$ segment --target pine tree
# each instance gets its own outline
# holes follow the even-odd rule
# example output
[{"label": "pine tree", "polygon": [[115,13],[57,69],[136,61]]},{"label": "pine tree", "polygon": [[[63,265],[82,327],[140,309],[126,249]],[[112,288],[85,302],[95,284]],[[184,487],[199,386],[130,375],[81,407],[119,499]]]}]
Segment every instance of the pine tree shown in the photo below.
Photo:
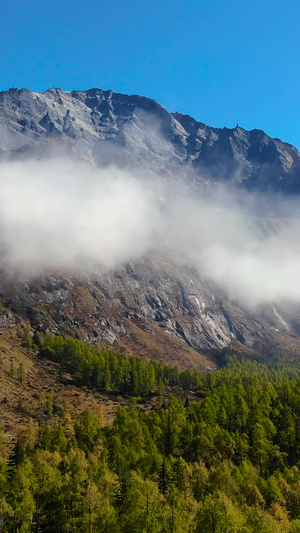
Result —
[{"label": "pine tree", "polygon": [[23,386],[26,384],[26,376],[23,363],[19,363],[19,365],[17,371],[17,376],[19,384]]}]

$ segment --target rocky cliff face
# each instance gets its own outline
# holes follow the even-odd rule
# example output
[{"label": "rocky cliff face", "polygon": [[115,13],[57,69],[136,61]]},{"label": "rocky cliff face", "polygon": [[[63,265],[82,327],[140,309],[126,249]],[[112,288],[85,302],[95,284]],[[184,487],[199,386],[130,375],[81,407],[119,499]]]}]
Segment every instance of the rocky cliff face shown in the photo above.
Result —
[{"label": "rocky cliff face", "polygon": [[[228,299],[220,287],[210,282],[186,261],[177,262],[172,256],[155,253],[123,266],[114,272],[103,272],[96,276],[78,278],[65,272],[51,272],[24,282],[1,275],[0,296],[5,309],[3,327],[15,320],[18,315],[28,320],[31,326],[39,331],[48,330],[66,335],[74,335],[89,342],[105,342],[116,347],[191,368],[212,368],[212,354],[236,341],[253,351],[268,351],[285,346],[295,354],[299,349],[299,308],[282,308],[270,304],[252,311],[246,306]],[[182,180],[199,193],[209,187],[218,186],[259,191],[270,191],[287,195],[300,192],[300,155],[296,148],[277,139],[272,139],[260,130],[246,131],[238,126],[234,129],[212,128],[188,116],[169,112],[154,100],[138,96],[128,96],[100,90],[64,92],[59,89],[50,89],[44,93],[33,93],[25,89],[0,92],[0,155],[2,160],[68,155],[88,161],[94,165],[104,167],[112,163],[122,167],[152,175],[157,179]]]},{"label": "rocky cliff face", "polygon": [[113,163],[132,169],[141,169],[166,177],[185,176],[190,182],[199,187],[215,182],[254,190],[267,190],[286,193],[300,193],[300,155],[297,149],[291,145],[270,137],[260,130],[247,131],[238,126],[234,129],[210,127],[188,116],[169,112],[162,106],[152,99],[135,95],[130,96],[97,89],[67,92],[57,89],[50,89],[43,93],[33,93],[26,89],[0,92],[0,152],[2,157],[22,157],[33,154],[58,154],[65,151],[103,166]]},{"label": "rocky cliff face", "polygon": [[6,275],[1,277],[0,296],[3,307],[13,314],[2,314],[3,328],[8,327],[19,316],[28,321],[35,331],[50,331],[57,334],[72,336],[91,343],[103,342],[116,348],[192,369],[211,369],[216,362],[215,355],[231,344],[246,352],[272,355],[285,352],[294,357],[300,350],[300,331],[299,308],[285,308],[269,304],[252,311],[238,302],[230,301],[221,288],[205,279],[196,269],[188,265],[178,264],[169,258],[152,254],[134,263],[130,263],[115,271],[88,277],[77,277],[61,272],[57,272],[33,278],[25,282],[8,279]]}]

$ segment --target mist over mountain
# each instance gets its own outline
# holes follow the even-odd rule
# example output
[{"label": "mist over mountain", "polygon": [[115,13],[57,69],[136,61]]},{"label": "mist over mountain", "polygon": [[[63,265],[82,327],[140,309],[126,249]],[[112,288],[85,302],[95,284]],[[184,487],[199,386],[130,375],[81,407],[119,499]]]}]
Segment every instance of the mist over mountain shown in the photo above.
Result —
[{"label": "mist over mountain", "polygon": [[213,128],[179,113],[170,113],[158,103],[146,97],[124,95],[98,89],[67,92],[55,88],[42,93],[11,89],[0,94],[0,193],[1,299],[13,314],[10,320],[22,315],[34,328],[76,336],[91,342],[106,342],[189,367],[209,366],[209,353],[237,341],[250,350],[271,352],[282,349],[298,354],[300,344],[300,224],[299,220],[300,154],[296,148],[257,130]]}]

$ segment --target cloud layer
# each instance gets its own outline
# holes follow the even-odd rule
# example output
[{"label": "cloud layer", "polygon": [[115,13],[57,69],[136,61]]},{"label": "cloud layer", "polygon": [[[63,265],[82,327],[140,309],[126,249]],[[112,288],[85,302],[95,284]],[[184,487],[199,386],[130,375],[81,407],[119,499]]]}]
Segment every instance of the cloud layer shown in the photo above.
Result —
[{"label": "cloud layer", "polygon": [[[287,300],[300,304],[300,221],[292,219],[258,219],[244,214],[247,210],[247,201],[244,193],[242,211],[236,197],[226,194],[226,198],[208,199],[191,198],[186,191],[169,189],[167,184],[112,167],[103,170],[65,160],[53,161],[32,161],[0,164],[0,230],[1,266],[13,274],[21,272],[25,277],[47,269],[64,269],[78,273],[90,273],[100,268],[112,269],[127,261],[139,258],[149,250],[172,249],[227,291],[230,297],[239,298],[250,305]],[[296,214],[298,206],[293,202],[292,210]],[[217,206],[226,204],[226,209]],[[251,197],[248,204],[254,203]]]},{"label": "cloud layer", "polygon": [[125,172],[112,168],[102,171],[83,164],[61,161],[14,163],[0,165],[0,229],[1,245],[8,268],[29,271],[46,268],[89,269],[98,264],[107,268],[115,267],[121,262],[140,256],[149,246],[154,226],[152,209],[154,205],[151,192],[147,190],[147,186]]}]

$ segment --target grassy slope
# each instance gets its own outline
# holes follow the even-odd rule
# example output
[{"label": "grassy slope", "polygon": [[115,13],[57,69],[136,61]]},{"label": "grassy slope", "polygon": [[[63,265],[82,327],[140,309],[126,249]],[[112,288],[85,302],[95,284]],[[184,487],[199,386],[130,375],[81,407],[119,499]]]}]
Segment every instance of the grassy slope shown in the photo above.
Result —
[{"label": "grassy slope", "polygon": [[[74,384],[70,376],[61,370],[57,364],[46,360],[39,360],[34,352],[21,345],[21,338],[12,331],[0,336],[0,422],[5,432],[7,442],[20,435],[27,424],[29,418],[37,419],[43,415],[49,393],[57,404],[66,404],[77,413],[90,408],[94,413],[101,414],[104,423],[109,423],[113,418],[120,404],[127,405],[129,400],[123,400],[110,396],[97,395],[92,392],[82,390]],[[23,364],[27,384],[21,385],[17,377],[19,364]],[[15,377],[10,376],[12,362],[15,370]]]},{"label": "grassy slope", "polygon": [[[99,394],[77,387],[69,374],[62,370],[59,365],[49,360],[39,359],[34,351],[23,346],[24,333],[29,326],[19,318],[14,326],[0,328],[0,425],[4,429],[7,453],[9,453],[10,445],[16,438],[20,436],[26,427],[30,418],[36,420],[45,418],[45,410],[48,402],[53,400],[58,406],[67,405],[69,410],[74,413],[74,419],[82,411],[89,409],[94,413],[100,415],[104,424],[111,423],[120,405],[127,406],[130,402],[130,398],[121,398],[114,395]],[[155,397],[142,403],[139,408],[148,411],[159,399]],[[20,365],[22,365],[27,383],[21,384],[18,376]],[[137,337],[146,354],[147,347],[138,336],[141,331],[137,328]],[[186,358],[190,350],[183,345],[181,357]],[[184,399],[188,394],[182,390],[176,392]],[[137,343],[132,343],[133,352],[138,353]],[[150,358],[154,358],[156,346],[154,343],[152,354],[150,350]],[[166,361],[172,364],[172,358],[166,357]],[[163,345],[162,349],[167,350],[169,346]],[[175,392],[170,389],[165,394]],[[179,361],[175,355],[175,363]],[[12,377],[12,365],[14,370],[14,374]],[[178,357],[181,350],[178,348]],[[173,344],[169,343],[172,349]],[[181,346],[181,341],[177,341]]]}]

